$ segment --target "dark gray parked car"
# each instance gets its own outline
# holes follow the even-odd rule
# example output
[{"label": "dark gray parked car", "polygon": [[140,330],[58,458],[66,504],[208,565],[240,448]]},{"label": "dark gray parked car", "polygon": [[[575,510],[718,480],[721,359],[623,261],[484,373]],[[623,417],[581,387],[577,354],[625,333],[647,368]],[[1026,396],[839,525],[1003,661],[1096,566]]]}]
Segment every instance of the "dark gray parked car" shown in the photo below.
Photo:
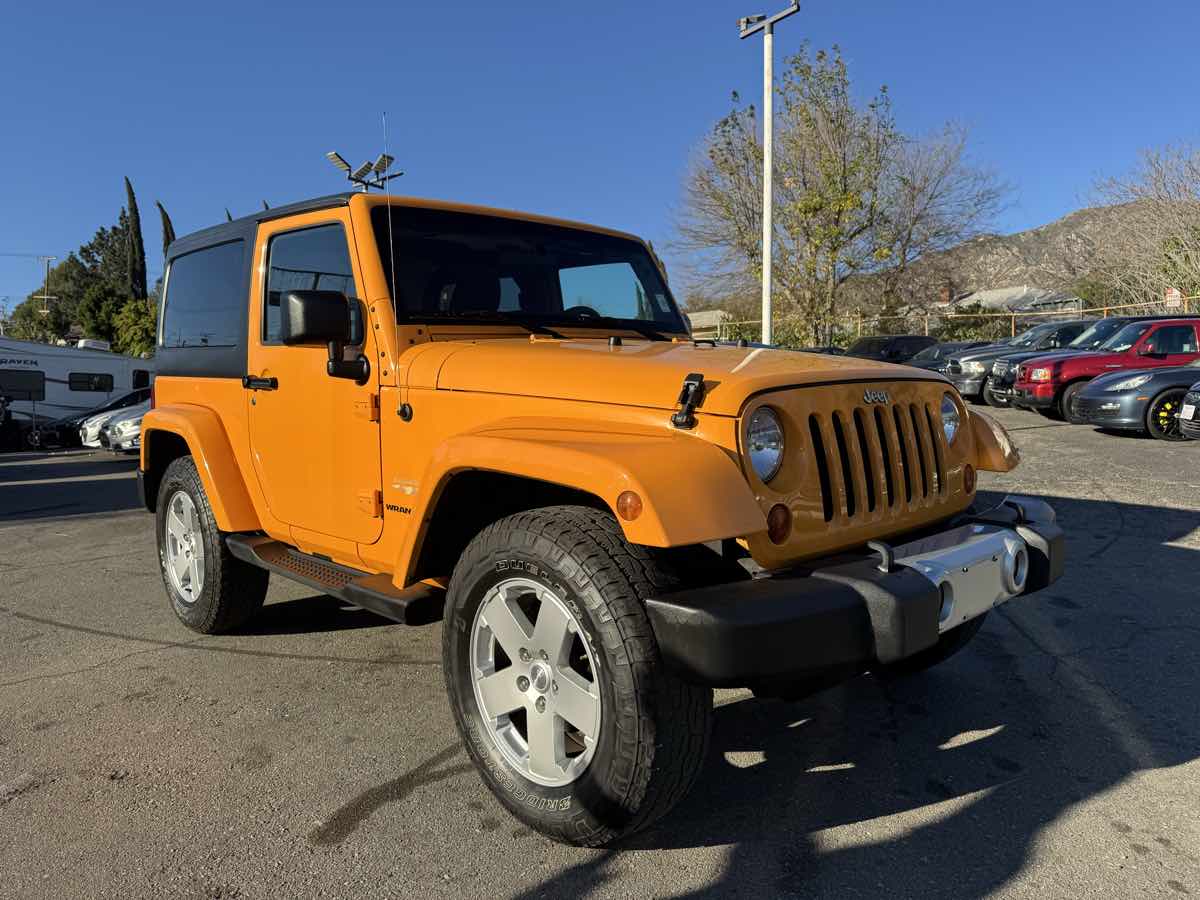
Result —
[{"label": "dark gray parked car", "polygon": [[[1185,408],[1185,396],[1200,376],[1200,359],[1184,366],[1139,370],[1124,370],[1095,378],[1088,383],[1076,398],[1074,408],[1076,417],[1091,425],[1104,428],[1143,432],[1162,440],[1183,440],[1186,436],[1182,428],[1182,413]],[[1194,417],[1195,409],[1189,411]]]},{"label": "dark gray parked car", "polygon": [[992,345],[987,341],[956,341],[939,343],[928,347],[911,358],[906,364],[915,367],[944,373],[951,355],[978,348]]}]

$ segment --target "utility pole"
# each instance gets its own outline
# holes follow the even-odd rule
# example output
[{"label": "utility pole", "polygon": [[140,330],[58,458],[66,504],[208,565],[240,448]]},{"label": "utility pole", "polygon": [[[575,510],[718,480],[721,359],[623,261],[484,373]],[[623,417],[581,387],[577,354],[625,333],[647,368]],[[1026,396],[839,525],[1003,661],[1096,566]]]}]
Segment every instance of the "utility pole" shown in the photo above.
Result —
[{"label": "utility pole", "polygon": [[39,311],[39,314],[44,316],[49,314],[49,301],[58,299],[57,297],[49,295],[49,282],[51,262],[58,258],[53,256],[43,256],[39,258],[45,262],[46,272],[42,298],[42,307]]},{"label": "utility pole", "polygon": [[763,131],[763,226],[762,251],[762,342],[769,345],[772,341],[772,284],[773,202],[773,41],[774,24],[799,11],[799,0],[794,0],[790,7],[770,17],[761,14],[742,18],[738,21],[740,38],[744,39],[760,31],[763,35],[764,62]]},{"label": "utility pole", "polygon": [[8,319],[8,305],[9,295],[0,296],[0,338],[6,335],[6,327]]}]

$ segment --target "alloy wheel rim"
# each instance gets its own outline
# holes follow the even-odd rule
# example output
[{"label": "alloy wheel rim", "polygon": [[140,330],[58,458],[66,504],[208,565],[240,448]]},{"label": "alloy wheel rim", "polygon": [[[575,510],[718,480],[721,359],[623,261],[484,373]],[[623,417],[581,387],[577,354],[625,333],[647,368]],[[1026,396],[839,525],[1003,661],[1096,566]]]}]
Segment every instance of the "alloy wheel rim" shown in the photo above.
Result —
[{"label": "alloy wheel rim", "polygon": [[165,532],[165,568],[172,585],[185,603],[194,604],[199,597],[204,587],[204,547],[196,507],[191,497],[185,491],[179,490],[168,499]]},{"label": "alloy wheel rim", "polygon": [[470,660],[474,697],[486,730],[503,757],[529,780],[552,788],[569,784],[580,777],[592,759],[601,727],[601,698],[596,657],[576,617],[553,591],[525,577],[512,577],[497,583],[487,592],[476,613],[470,636]]},{"label": "alloy wheel rim", "polygon": [[1182,434],[1179,417],[1179,406],[1174,397],[1168,397],[1157,403],[1153,415],[1154,419],[1161,433],[1166,436],[1178,436]]}]

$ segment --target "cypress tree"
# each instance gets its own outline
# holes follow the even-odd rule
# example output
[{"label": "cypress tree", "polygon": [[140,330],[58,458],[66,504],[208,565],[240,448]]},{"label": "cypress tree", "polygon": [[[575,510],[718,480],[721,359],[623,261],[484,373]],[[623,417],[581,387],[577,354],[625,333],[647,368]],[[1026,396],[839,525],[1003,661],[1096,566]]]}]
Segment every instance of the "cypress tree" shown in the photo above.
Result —
[{"label": "cypress tree", "polygon": [[155,201],[161,217],[162,231],[162,242],[164,257],[166,256],[168,245],[175,240],[175,232],[171,221],[167,212],[161,202]]},{"label": "cypress tree", "polygon": [[127,239],[128,275],[128,289],[132,298],[145,299],[148,295],[146,279],[147,279],[145,252],[140,223],[140,215],[132,186],[127,176],[124,180],[127,193],[129,225]]}]

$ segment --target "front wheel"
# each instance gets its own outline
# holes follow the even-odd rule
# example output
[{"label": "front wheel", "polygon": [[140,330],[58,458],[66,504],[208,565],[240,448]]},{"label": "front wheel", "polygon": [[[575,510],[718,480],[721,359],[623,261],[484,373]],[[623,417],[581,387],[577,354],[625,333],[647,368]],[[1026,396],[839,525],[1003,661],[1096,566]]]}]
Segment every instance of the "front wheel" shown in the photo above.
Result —
[{"label": "front wheel", "polygon": [[455,568],[448,591],[443,640],[443,666],[448,695],[461,736],[487,787],[517,819],[555,840],[588,847],[608,844],[656,821],[688,792],[704,761],[711,721],[712,691],[685,683],[664,668],[643,602],[671,581],[647,549],[628,544],[612,516],[585,507],[552,507],[513,515],[486,528],[467,547]]},{"label": "front wheel", "polygon": [[1075,382],[1064,389],[1059,398],[1058,409],[1060,416],[1071,424],[1086,424],[1086,420],[1076,412],[1076,402],[1079,395],[1086,386],[1087,382]]},{"label": "front wheel", "polygon": [[1155,397],[1148,406],[1146,414],[1146,427],[1149,434],[1156,439],[1171,441],[1181,441],[1186,439],[1181,428],[1179,416],[1186,390],[1182,389],[1172,389],[1164,392]]}]

